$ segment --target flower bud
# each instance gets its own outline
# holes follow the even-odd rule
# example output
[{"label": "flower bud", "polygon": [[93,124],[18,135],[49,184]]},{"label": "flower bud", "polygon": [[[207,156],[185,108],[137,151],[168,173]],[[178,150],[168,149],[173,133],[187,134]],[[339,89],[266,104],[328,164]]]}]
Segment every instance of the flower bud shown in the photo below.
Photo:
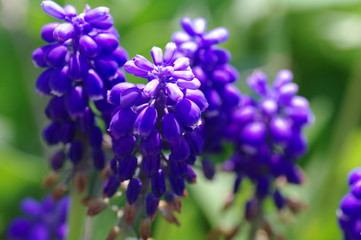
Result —
[{"label": "flower bud", "polygon": [[66,13],[62,7],[56,3],[52,1],[48,0],[41,2],[41,6],[44,12],[51,16],[55,18],[62,19],[64,19],[66,15]]},{"label": "flower bud", "polygon": [[84,15],[84,20],[90,23],[94,23],[99,22],[105,20],[109,17],[109,8],[105,7],[98,7],[93,9],[92,9],[86,12],[85,17]]},{"label": "flower bud", "polygon": [[116,192],[118,189],[120,185],[120,181],[117,176],[113,175],[111,175],[107,180],[103,188],[103,194],[104,196],[109,198],[113,196]]},{"label": "flower bud", "polygon": [[203,40],[206,44],[211,45],[218,44],[227,41],[229,36],[229,33],[227,29],[223,27],[219,27],[214,29],[213,29],[207,33],[203,36]]},{"label": "flower bud", "polygon": [[112,34],[108,33],[99,33],[95,38],[96,43],[97,43],[105,53],[112,53],[118,46],[119,42],[116,36]]},{"label": "flower bud", "polygon": [[152,175],[156,173],[156,172],[160,167],[160,156],[158,155],[154,155],[156,156],[143,157],[142,164],[142,169],[145,174],[147,177],[151,177]]},{"label": "flower bud", "polygon": [[84,82],[84,85],[85,91],[87,95],[90,99],[94,101],[103,99],[104,87],[103,81],[97,73],[92,69],[90,69],[88,73],[88,75]]},{"label": "flower bud", "polygon": [[58,150],[60,151],[55,152],[51,158],[50,160],[51,166],[55,171],[56,171],[62,168],[66,159],[66,156],[63,150]]},{"label": "flower bud", "polygon": [[77,87],[71,89],[65,96],[65,104],[68,112],[71,117],[79,117],[83,116],[86,106],[87,105],[86,98],[83,92],[83,88],[81,86],[77,86]]},{"label": "flower bud", "polygon": [[134,136],[123,136],[125,137],[120,137],[120,138],[113,141],[113,150],[115,154],[116,155],[121,158],[126,158],[132,154],[133,149],[135,145],[136,139]]},{"label": "flower bud", "polygon": [[142,186],[142,182],[137,178],[132,178],[129,183],[127,188],[126,197],[129,204],[131,205],[135,203],[140,193]]},{"label": "flower bud", "polygon": [[198,125],[201,119],[200,118],[200,110],[198,106],[193,102],[187,99],[182,100],[176,104],[176,114],[179,119],[187,126],[190,127],[194,127]]},{"label": "flower bud", "polygon": [[96,57],[98,55],[99,51],[100,50],[98,45],[91,37],[87,35],[84,35],[80,37],[79,42],[79,49],[82,54],[90,58]]},{"label": "flower bud", "polygon": [[69,23],[64,23],[60,24],[54,29],[53,34],[54,39],[60,42],[64,42],[73,36],[74,32],[74,28],[73,24]]},{"label": "flower bud", "polygon": [[109,130],[112,136],[117,139],[117,138],[122,137],[128,135],[132,132],[134,124],[136,117],[136,113],[135,113],[129,108],[124,108],[126,109],[121,109],[116,113],[113,116],[109,126]]},{"label": "flower bud", "polygon": [[156,197],[151,193],[149,193],[146,198],[146,213],[148,217],[153,218],[158,208],[159,199]]},{"label": "flower bud", "polygon": [[68,76],[72,79],[76,81],[80,81],[85,80],[88,74],[88,71],[89,67],[86,58],[81,54],[73,54],[70,58],[69,65]]},{"label": "flower bud", "polygon": [[65,59],[67,52],[67,48],[63,45],[55,45],[53,48],[48,51],[45,60],[46,58],[46,62],[50,67],[57,68],[62,67],[65,63]]},{"label": "flower bud", "polygon": [[156,129],[154,129],[151,133],[146,139],[144,138],[141,139],[140,146],[140,151],[143,155],[144,156],[154,156],[160,154],[162,146],[162,142],[160,134],[158,130]]},{"label": "flower bud", "polygon": [[79,141],[75,141],[71,144],[68,155],[69,159],[74,163],[72,164],[76,164],[80,162],[82,158],[83,154],[83,146],[81,142]]},{"label": "flower bud", "polygon": [[53,35],[54,31],[60,24],[55,22],[53,23],[49,23],[43,26],[41,30],[41,36],[43,40],[48,42],[50,43],[56,41],[56,40]]},{"label": "flower bud", "polygon": [[248,124],[247,124],[241,133],[241,140],[245,143],[249,145],[254,147],[259,146],[264,142],[266,134],[266,129],[265,125],[261,122],[253,122]]},{"label": "flower bud", "polygon": [[151,56],[155,65],[162,65],[163,61],[163,53],[161,48],[157,47],[153,47],[151,50]]},{"label": "flower bud", "polygon": [[153,107],[149,106],[145,108],[144,108],[138,115],[135,121],[134,127],[134,131],[140,135],[145,138],[147,138],[151,132],[155,127],[158,115],[157,110]]},{"label": "flower bud", "polygon": [[178,102],[183,99],[184,94],[183,93],[179,88],[178,85],[177,87],[178,81],[177,84],[171,83],[167,83],[166,86],[166,92],[167,94],[173,101]]},{"label": "flower bud", "polygon": [[164,176],[163,170],[159,169],[152,177],[151,179],[152,191],[155,196],[159,198],[165,193],[166,189],[165,174]]},{"label": "flower bud", "polygon": [[133,175],[137,167],[137,158],[135,157],[128,157],[130,158],[123,159],[119,164],[119,166],[117,174],[118,175],[120,180],[122,181],[130,179]]}]

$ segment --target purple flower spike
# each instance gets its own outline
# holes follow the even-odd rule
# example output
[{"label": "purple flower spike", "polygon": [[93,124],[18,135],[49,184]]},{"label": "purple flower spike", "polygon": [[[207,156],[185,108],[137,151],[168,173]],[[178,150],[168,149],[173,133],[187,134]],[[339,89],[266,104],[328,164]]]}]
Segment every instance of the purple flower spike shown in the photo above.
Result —
[{"label": "purple flower spike", "polygon": [[[108,95],[109,102],[117,106],[110,123],[110,131],[113,143],[113,149],[116,156],[112,166],[113,173],[119,175],[123,166],[128,157],[137,157],[142,160],[131,167],[131,171],[126,171],[127,178],[135,178],[141,181],[151,181],[152,193],[147,197],[146,206],[148,216],[153,217],[158,207],[159,198],[167,191],[169,187],[179,195],[183,194],[185,187],[185,181],[195,182],[195,173],[187,168],[187,164],[194,164],[197,155],[202,151],[203,141],[196,127],[201,123],[200,114],[208,105],[207,100],[200,90],[196,91],[200,86],[199,80],[195,78],[190,66],[190,60],[185,57],[179,57],[176,43],[168,43],[163,51],[157,47],[151,48],[151,55],[153,63],[141,55],[137,55],[125,63],[124,68],[126,72],[146,79],[149,83],[136,85],[123,83],[115,85]],[[133,204],[136,200],[136,191],[129,187],[127,191],[129,195],[128,203]],[[131,147],[119,142],[130,137],[134,139]],[[121,116],[124,109],[133,113]],[[134,122],[128,120],[129,116],[133,117],[136,113],[136,118]],[[171,180],[172,175],[167,174],[170,170],[177,178]],[[188,99],[186,94],[189,89],[188,94],[195,102]],[[170,148],[171,154],[166,153]],[[167,181],[171,184],[166,185]]]},{"label": "purple flower spike", "polygon": [[[306,140],[302,132],[304,126],[309,123],[312,116],[307,100],[299,96],[295,96],[298,90],[298,86],[292,82],[292,73],[287,70],[282,70],[277,76],[272,86],[267,81],[267,76],[261,72],[256,72],[248,78],[248,84],[256,96],[254,97],[244,95],[240,100],[236,110],[232,115],[230,124],[227,128],[227,138],[234,142],[234,147],[237,149],[233,156],[224,164],[223,168],[228,171],[234,171],[237,175],[235,186],[239,185],[238,179],[248,178],[256,185],[255,195],[258,201],[262,201],[256,204],[263,204],[263,199],[269,196],[272,197],[275,204],[278,209],[284,208],[286,200],[275,187],[274,183],[276,178],[283,177],[290,183],[299,184],[303,183],[303,175],[301,170],[296,166],[296,160],[306,152],[307,148]],[[250,215],[249,219],[252,220]]]},{"label": "purple flower spike", "polygon": [[360,238],[360,233],[361,229],[359,224],[361,216],[360,183],[358,173],[360,170],[358,167],[349,173],[349,180],[353,180],[351,186],[350,192],[345,195],[341,201],[337,213],[337,218],[341,229],[345,237],[345,240],[356,240]]},{"label": "purple flower spike", "polygon": [[64,9],[56,3],[52,1],[48,0],[41,2],[41,6],[44,11],[45,12],[49,15],[55,18],[62,19],[64,19],[66,15],[66,13]]},{"label": "purple flower spike", "polygon": [[[106,166],[107,156],[104,151],[103,136],[104,126],[109,126],[113,115],[120,110],[106,101],[108,91],[119,83],[126,80],[121,68],[127,59],[127,52],[119,46],[119,34],[113,26],[113,19],[109,13],[109,8],[103,7],[92,9],[88,6],[79,14],[74,6],[68,5],[62,7],[51,1],[43,1],[41,5],[46,13],[62,21],[46,24],[41,31],[41,36],[47,43],[33,52],[33,60],[36,66],[46,68],[39,77],[36,84],[37,91],[41,94],[50,95],[51,99],[45,110],[46,115],[51,122],[43,131],[43,137],[49,145],[59,144],[58,149],[49,161],[53,170],[58,171],[69,161],[73,163],[68,171],[64,172],[65,178],[70,180],[81,171],[91,174],[95,171],[101,171]],[[130,158],[137,139],[132,135],[133,125],[138,112],[131,109],[132,114],[120,121],[113,120],[111,128],[113,132],[118,137],[113,137],[113,148],[118,160]],[[51,233],[47,239],[53,239],[64,235],[66,227],[60,226],[56,228],[57,233]],[[39,239],[46,235],[41,235],[43,227],[39,225],[33,236],[25,239]],[[116,102],[120,103],[120,93],[116,95]],[[112,191],[116,191],[120,185],[118,184]],[[112,164],[115,172],[119,172]],[[120,164],[116,161],[117,169]],[[123,172],[123,178],[127,174]],[[81,163],[82,167],[77,166]]]},{"label": "purple flower spike", "polygon": [[137,178],[132,178],[129,183],[126,194],[127,199],[128,203],[132,205],[133,204],[135,203],[138,197],[142,187],[142,182]]}]

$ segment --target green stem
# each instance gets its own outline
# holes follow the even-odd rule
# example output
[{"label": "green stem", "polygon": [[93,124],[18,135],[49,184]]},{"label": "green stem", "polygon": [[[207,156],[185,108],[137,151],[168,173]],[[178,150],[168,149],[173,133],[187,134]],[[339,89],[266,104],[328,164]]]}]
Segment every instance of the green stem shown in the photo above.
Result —
[{"label": "green stem", "polygon": [[257,211],[257,213],[253,220],[251,224],[252,224],[250,230],[248,237],[248,240],[255,240],[257,235],[257,231],[262,227],[263,215],[263,204],[262,200],[257,200],[259,201],[258,205],[259,204]]},{"label": "green stem", "polygon": [[83,194],[79,194],[73,185],[73,187],[70,195],[71,197],[71,203],[68,220],[69,232],[67,240],[81,240],[83,235],[84,230],[84,226],[86,218],[86,207],[82,204]]}]

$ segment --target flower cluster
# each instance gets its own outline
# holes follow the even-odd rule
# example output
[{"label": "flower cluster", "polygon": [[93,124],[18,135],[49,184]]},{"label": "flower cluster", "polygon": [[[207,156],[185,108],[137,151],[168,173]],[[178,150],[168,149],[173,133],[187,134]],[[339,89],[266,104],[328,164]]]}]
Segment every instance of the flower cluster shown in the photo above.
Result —
[{"label": "flower cluster", "polygon": [[64,197],[58,201],[54,202],[51,196],[47,196],[40,202],[37,201],[31,198],[25,198],[22,202],[20,208],[24,215],[24,216],[15,218],[10,224],[8,229],[7,236],[9,240],[61,240],[66,238],[67,232],[67,225],[66,223],[67,213],[69,206],[69,201],[68,197]]},{"label": "flower cluster", "polygon": [[66,158],[70,159],[74,165],[80,164],[87,153],[90,144],[94,167],[99,170],[104,168],[105,158],[102,148],[102,131],[96,123],[96,116],[95,109],[89,104],[93,102],[102,115],[104,122],[108,124],[113,107],[106,102],[106,91],[118,83],[126,80],[120,68],[127,61],[127,54],[119,45],[119,36],[113,25],[113,20],[107,7],[99,7],[92,9],[87,5],[83,13],[77,14],[77,10],[73,6],[69,5],[62,7],[51,1],[42,1],[42,7],[45,13],[64,22],[57,22],[46,24],[41,31],[41,36],[48,44],[35,50],[33,54],[33,60],[36,66],[46,68],[37,79],[36,88],[40,94],[52,96],[45,112],[51,122],[43,131],[44,138],[49,145],[55,145],[62,142],[64,147],[53,155],[51,159],[51,165],[54,170],[59,170],[63,165]]},{"label": "flower cluster", "polygon": [[[204,148],[204,154],[209,154],[220,153],[223,149],[222,145],[224,138],[224,130],[230,122],[232,111],[239,105],[241,97],[240,92],[233,83],[237,80],[238,76],[237,70],[230,65],[231,55],[227,50],[218,47],[215,45],[225,42],[229,36],[228,30],[222,26],[206,32],[207,24],[206,20],[202,18],[191,19],[186,17],[181,20],[181,25],[185,32],[175,32],[171,39],[177,44],[180,54],[191,59],[191,66],[196,77],[200,80],[201,84],[200,88],[204,93],[209,105],[202,115],[204,122],[204,127],[202,130],[202,135],[205,141]],[[202,165],[206,178],[212,178],[214,173],[214,168],[209,160],[203,158]]]},{"label": "flower cluster", "polygon": [[277,188],[274,183],[275,178],[284,177],[289,183],[300,184],[302,181],[302,173],[294,162],[306,151],[307,145],[302,131],[304,126],[312,122],[313,116],[306,99],[296,95],[298,91],[298,86],[292,82],[293,76],[291,72],[287,70],[283,70],[278,73],[272,86],[268,85],[267,77],[264,73],[257,71],[246,80],[249,86],[257,96],[255,97],[247,96],[243,96],[242,105],[238,110],[233,113],[232,121],[227,130],[228,138],[233,141],[236,149],[232,157],[224,163],[224,170],[233,171],[237,174],[237,178],[234,188],[234,192],[238,191],[241,182],[243,178],[248,178],[256,185],[255,198],[260,201],[269,195],[273,196],[275,203],[278,208],[283,208],[285,204],[285,199]]},{"label": "flower cluster", "polygon": [[[151,50],[152,63],[143,56],[137,55],[123,66],[125,71],[136,76],[147,79],[147,84],[120,83],[114,86],[109,93],[108,98],[109,102],[117,106],[110,123],[109,131],[113,139],[113,150],[116,156],[111,162],[113,173],[104,188],[104,193],[108,196],[113,195],[122,181],[129,180],[127,191],[127,200],[130,205],[145,198],[146,213],[150,217],[154,216],[158,207],[159,200],[164,194],[166,200],[171,202],[184,194],[185,182],[195,182],[196,175],[191,166],[196,161],[196,155],[201,155],[203,141],[198,132],[201,121],[201,113],[208,105],[203,93],[199,90],[200,82],[194,75],[189,65],[189,59],[185,57],[180,57],[176,55],[177,46],[173,43],[169,43],[165,46],[164,55],[162,49],[154,46]],[[148,193],[148,185],[151,185],[151,192]]]},{"label": "flower cluster", "polygon": [[350,193],[347,193],[341,201],[339,211],[338,209],[337,215],[339,224],[343,232],[344,236],[343,240],[361,240],[361,168],[356,168],[350,172],[348,179],[348,183],[350,188]]}]

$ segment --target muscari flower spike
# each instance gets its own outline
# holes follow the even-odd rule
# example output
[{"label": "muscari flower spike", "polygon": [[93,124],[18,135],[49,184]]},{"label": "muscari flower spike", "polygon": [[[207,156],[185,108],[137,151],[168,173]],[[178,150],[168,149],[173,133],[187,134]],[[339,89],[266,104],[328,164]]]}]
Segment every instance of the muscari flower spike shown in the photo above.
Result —
[{"label": "muscari flower spike", "polygon": [[235,193],[238,191],[242,180],[246,178],[253,182],[255,186],[255,193],[254,198],[261,204],[263,199],[268,196],[272,196],[277,208],[282,209],[286,204],[286,200],[274,183],[277,178],[282,177],[286,179],[288,183],[301,184],[303,180],[302,171],[296,166],[296,160],[306,152],[307,148],[306,138],[303,135],[303,127],[313,122],[313,116],[307,100],[301,96],[297,96],[298,86],[292,82],[293,76],[291,72],[287,70],[283,70],[278,73],[275,79],[272,86],[268,85],[267,76],[262,72],[257,71],[249,77],[247,81],[249,86],[257,96],[255,97],[248,96],[243,96],[242,104],[232,117],[232,121],[227,130],[227,138],[234,143],[236,152],[230,159],[225,162],[223,168],[226,170],[235,172],[237,176],[234,188]]},{"label": "muscari flower spike", "polygon": [[12,240],[61,240],[66,239],[67,233],[67,225],[66,220],[70,201],[67,196],[59,200],[54,201],[51,196],[47,196],[42,201],[38,201],[32,198],[26,198],[22,200],[20,207],[21,210],[24,215],[13,219],[7,230],[7,239]]},{"label": "muscari flower spike", "polygon": [[[123,66],[126,72],[148,80],[147,84],[118,83],[109,92],[107,100],[118,107],[113,114],[109,129],[113,142],[115,157],[111,162],[113,173],[104,188],[104,194],[109,197],[114,194],[120,183],[126,180],[130,180],[127,189],[126,197],[130,206],[139,203],[145,206],[146,215],[152,219],[161,203],[162,196],[169,206],[177,206],[178,197],[184,195],[185,187],[185,182],[195,182],[196,175],[191,166],[202,151],[203,141],[198,132],[201,121],[201,113],[208,104],[204,96],[199,89],[200,83],[191,70],[189,58],[176,56],[176,45],[170,41],[165,47],[164,53],[159,47],[154,47],[150,50],[153,63],[138,54]],[[179,207],[174,207],[173,210],[179,210]]]},{"label": "muscari flower spike", "polygon": [[343,233],[343,240],[361,240],[361,168],[356,168],[349,173],[348,180],[348,184],[350,188],[350,192],[345,195],[341,201],[339,208],[337,212],[337,217],[339,225]]},{"label": "muscari flower spike", "polygon": [[[97,125],[97,119],[102,118],[106,125],[109,123],[111,113],[114,107],[106,102],[106,92],[117,84],[125,81],[125,77],[120,68],[127,61],[127,54],[124,49],[119,46],[119,36],[117,31],[113,26],[113,19],[107,7],[99,7],[92,9],[87,5],[82,13],[78,14],[76,9],[72,5],[60,6],[55,2],[47,0],[40,3],[44,12],[60,21],[47,24],[41,29],[41,36],[48,44],[35,50],[33,54],[33,62],[37,66],[45,69],[37,79],[36,88],[40,94],[52,96],[46,108],[45,112],[51,123],[43,130],[43,136],[48,145],[56,145],[62,142],[62,148],[51,157],[50,162],[53,169],[58,172],[63,166],[67,158],[76,166],[82,166],[87,168],[89,164],[84,162],[85,156],[92,156],[94,169],[101,170],[105,165],[105,155],[102,148],[102,142],[103,136],[101,128]],[[91,101],[100,113],[99,117],[91,106]],[[92,152],[87,153],[88,149]]]},{"label": "muscari flower spike", "polygon": [[[238,77],[238,73],[236,69],[230,65],[231,55],[227,50],[218,47],[217,45],[223,43],[228,40],[229,34],[228,30],[223,27],[218,27],[207,32],[207,23],[205,19],[201,18],[191,19],[186,17],[181,20],[181,25],[184,31],[175,32],[172,36],[172,40],[177,44],[178,50],[178,54],[190,58],[191,66],[195,75],[201,82],[201,89],[205,96],[209,105],[207,109],[202,113],[204,124],[202,131],[202,136],[205,141],[203,155],[208,154],[215,154],[223,152],[224,134],[224,130],[230,122],[232,113],[240,104],[241,96],[240,92],[234,84]],[[207,156],[203,156],[202,165],[205,176],[209,179],[213,178],[215,172],[213,164]]]}]

